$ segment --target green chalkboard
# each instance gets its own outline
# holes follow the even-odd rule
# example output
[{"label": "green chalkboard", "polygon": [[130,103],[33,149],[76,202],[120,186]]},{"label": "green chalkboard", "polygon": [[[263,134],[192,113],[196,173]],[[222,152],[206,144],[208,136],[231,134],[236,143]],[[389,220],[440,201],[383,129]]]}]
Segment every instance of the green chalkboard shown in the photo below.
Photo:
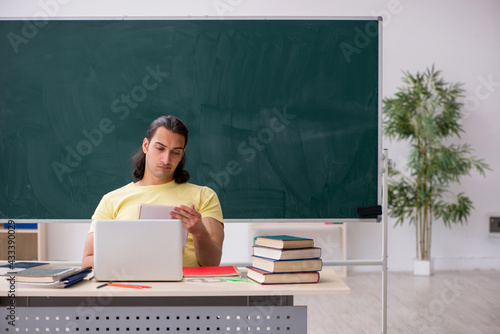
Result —
[{"label": "green chalkboard", "polygon": [[182,119],[191,131],[187,150],[187,170],[193,175],[190,182],[213,187],[221,201],[225,219],[356,219],[356,208],[379,204],[378,156],[379,152],[379,22],[375,19],[316,20],[306,19],[191,20],[102,20],[0,21],[0,218],[23,219],[89,219],[100,199],[105,193],[132,181],[130,157],[139,148],[149,123],[158,116],[171,113]]}]

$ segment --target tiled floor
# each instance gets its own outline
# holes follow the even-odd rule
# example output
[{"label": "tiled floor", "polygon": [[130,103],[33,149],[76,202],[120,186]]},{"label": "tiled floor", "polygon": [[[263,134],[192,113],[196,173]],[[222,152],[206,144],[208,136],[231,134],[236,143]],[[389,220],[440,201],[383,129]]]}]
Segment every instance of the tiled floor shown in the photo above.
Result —
[{"label": "tiled floor", "polygon": [[[441,334],[445,333],[500,334],[500,270],[477,270],[475,271],[454,271],[438,272],[430,277],[416,277],[411,273],[388,273],[388,333],[410,333]],[[295,296],[295,305],[308,305],[308,334],[320,334],[381,333],[381,272],[371,273],[351,273],[344,279],[351,289],[351,295],[343,296]]]}]

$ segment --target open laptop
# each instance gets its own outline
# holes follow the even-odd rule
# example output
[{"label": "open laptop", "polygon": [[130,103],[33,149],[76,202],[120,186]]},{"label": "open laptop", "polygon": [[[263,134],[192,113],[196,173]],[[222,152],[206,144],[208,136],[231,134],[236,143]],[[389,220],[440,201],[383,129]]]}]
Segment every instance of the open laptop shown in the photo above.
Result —
[{"label": "open laptop", "polygon": [[139,220],[96,220],[94,228],[94,276],[97,281],[178,281],[183,279],[182,264],[182,257],[184,244],[182,224],[180,220],[158,219],[143,219]]}]

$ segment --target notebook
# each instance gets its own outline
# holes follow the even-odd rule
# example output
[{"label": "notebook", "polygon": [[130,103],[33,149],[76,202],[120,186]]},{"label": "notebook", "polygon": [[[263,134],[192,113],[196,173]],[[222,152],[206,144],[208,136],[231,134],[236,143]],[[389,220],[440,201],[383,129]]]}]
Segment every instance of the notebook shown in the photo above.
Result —
[{"label": "notebook", "polygon": [[182,264],[183,245],[182,234],[182,224],[180,220],[158,219],[143,219],[139,220],[96,220],[94,228],[94,275],[97,281],[178,281],[183,279]]}]

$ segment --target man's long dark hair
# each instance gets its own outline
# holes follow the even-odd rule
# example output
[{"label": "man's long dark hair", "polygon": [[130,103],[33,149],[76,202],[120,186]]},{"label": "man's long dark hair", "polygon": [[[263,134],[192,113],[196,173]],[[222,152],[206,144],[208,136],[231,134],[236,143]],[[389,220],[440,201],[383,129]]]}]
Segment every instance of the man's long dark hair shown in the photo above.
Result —
[{"label": "man's long dark hair", "polygon": [[[152,122],[147,130],[146,137],[149,143],[159,127],[163,127],[177,134],[183,135],[185,139],[185,148],[188,141],[188,130],[184,123],[181,120],[174,116],[169,115],[159,117]],[[145,167],[145,158],[146,156],[141,147],[132,158],[132,164],[134,168],[133,173],[134,179],[138,181],[144,177]],[[190,175],[184,168],[186,162],[185,153],[174,172],[174,179],[176,183],[185,183],[190,179]]]}]

